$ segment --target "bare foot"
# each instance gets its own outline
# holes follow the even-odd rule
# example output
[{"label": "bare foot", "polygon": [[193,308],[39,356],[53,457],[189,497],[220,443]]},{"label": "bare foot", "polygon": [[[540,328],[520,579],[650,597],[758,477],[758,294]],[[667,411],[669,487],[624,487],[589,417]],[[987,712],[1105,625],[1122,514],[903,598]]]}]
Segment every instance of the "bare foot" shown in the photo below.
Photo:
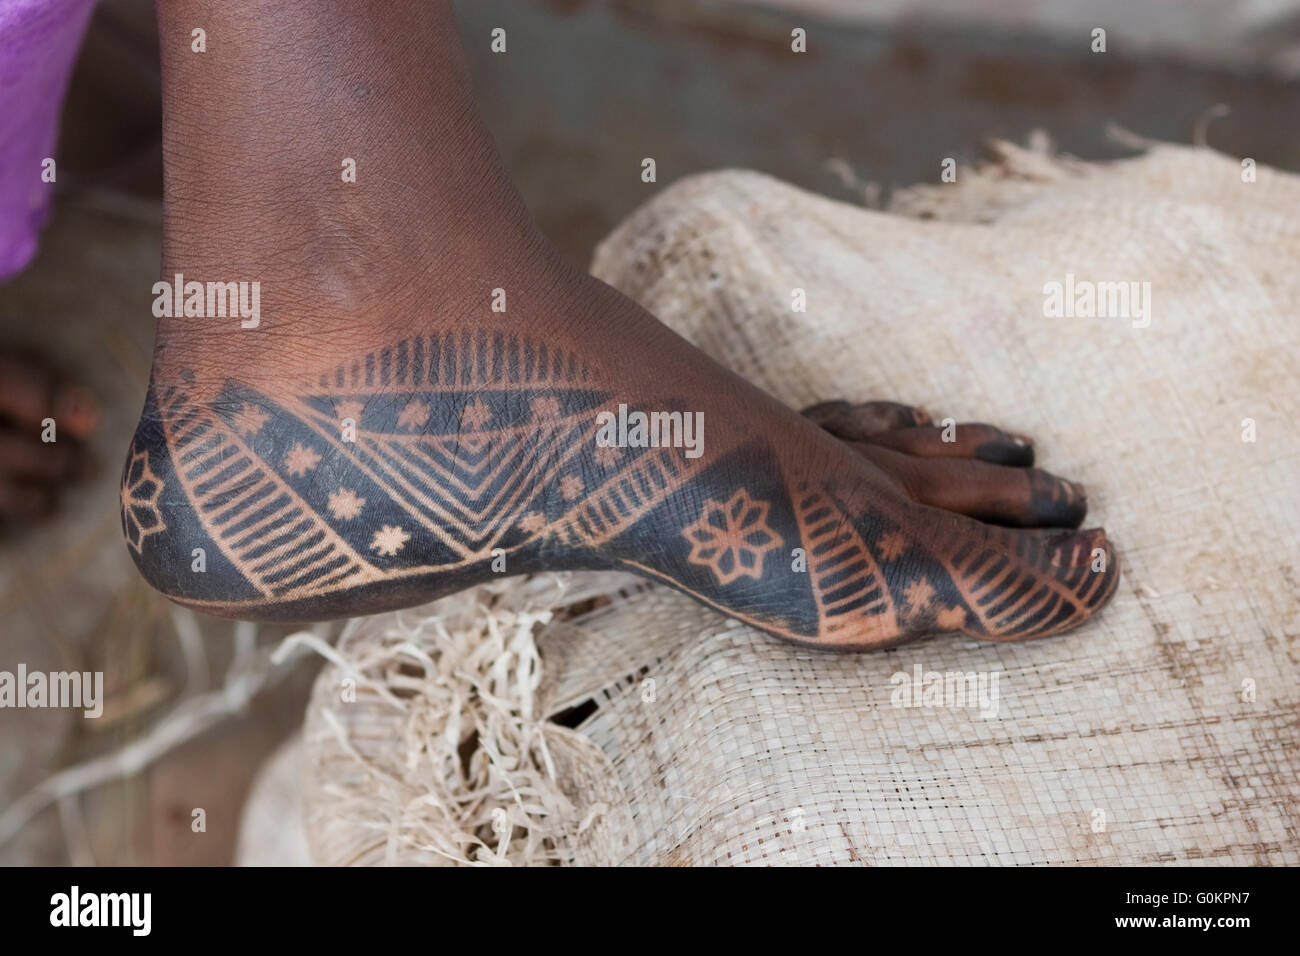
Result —
[{"label": "bare foot", "polygon": [[[1085,621],[1114,591],[1119,564],[1102,531],[1074,532],[1086,510],[1081,488],[1033,468],[1029,443],[983,425],[958,428],[951,443],[918,411],[887,403],[822,405],[801,417],[701,354],[620,293],[567,266],[537,232],[479,123],[456,52],[449,3],[342,4],[303,13],[293,6],[186,2],[159,5],[165,76],[166,231],[162,274],[204,281],[260,281],[261,324],[248,330],[231,318],[163,318],[151,387],[123,477],[123,522],[132,553],[148,580],[176,600],[226,616],[307,619],[399,609],[505,574],[547,569],[628,568],[783,638],[824,647],[873,649],[939,630],[1010,640],[1056,633]],[[605,447],[600,429],[619,408],[705,421],[698,457],[681,447]],[[231,40],[196,58],[189,51],[189,30],[197,21]],[[356,183],[339,179],[344,157],[356,159]]]}]

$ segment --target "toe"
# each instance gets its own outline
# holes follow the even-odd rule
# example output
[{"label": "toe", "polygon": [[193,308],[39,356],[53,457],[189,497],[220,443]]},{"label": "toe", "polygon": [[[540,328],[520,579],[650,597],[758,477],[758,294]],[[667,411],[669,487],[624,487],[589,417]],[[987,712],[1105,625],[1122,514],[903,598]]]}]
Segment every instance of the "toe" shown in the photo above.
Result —
[{"label": "toe", "polygon": [[1120,574],[1119,560],[1103,529],[1067,532],[1016,531],[989,527],[987,534],[974,535],[963,543],[947,546],[947,562],[955,586],[969,612],[961,630],[983,637],[1004,640],[1020,640],[1050,635],[1075,627],[1096,613],[1114,593]]},{"label": "toe", "polygon": [[835,436],[847,440],[860,440],[894,429],[910,428],[931,423],[928,414],[922,409],[894,402],[880,401],[853,404],[843,401],[829,401],[812,406],[802,412],[805,416]]},{"label": "toe", "polygon": [[962,424],[948,427],[934,426],[904,428],[877,433],[866,440],[872,444],[923,457],[969,458],[1011,467],[1028,467],[1034,464],[1034,449],[1031,439],[1011,434],[987,424]]},{"label": "toe", "polygon": [[987,522],[1014,527],[1078,527],[1087,513],[1086,494],[1082,486],[1034,468],[1009,467],[971,459],[919,457],[870,444],[855,444],[859,452],[897,479],[910,496],[918,503],[966,515]]}]

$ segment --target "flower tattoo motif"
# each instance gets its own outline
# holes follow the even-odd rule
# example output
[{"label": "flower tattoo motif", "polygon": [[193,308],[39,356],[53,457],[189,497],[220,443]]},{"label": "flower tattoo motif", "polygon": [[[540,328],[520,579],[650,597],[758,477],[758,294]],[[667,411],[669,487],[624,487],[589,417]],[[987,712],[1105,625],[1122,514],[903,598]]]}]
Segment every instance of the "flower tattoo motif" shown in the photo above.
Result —
[{"label": "flower tattoo motif", "polygon": [[144,540],[148,535],[163,531],[166,527],[159,508],[158,501],[164,483],[153,474],[149,467],[147,450],[137,450],[130,456],[120,493],[122,522],[125,536],[130,547],[140,554]]},{"label": "flower tattoo motif", "polygon": [[783,540],[767,523],[769,503],[752,499],[745,489],[740,489],[724,504],[706,498],[699,518],[683,530],[683,535],[691,542],[690,563],[708,567],[722,584],[729,584],[743,576],[760,579],[764,560],[768,552],[780,546]]}]

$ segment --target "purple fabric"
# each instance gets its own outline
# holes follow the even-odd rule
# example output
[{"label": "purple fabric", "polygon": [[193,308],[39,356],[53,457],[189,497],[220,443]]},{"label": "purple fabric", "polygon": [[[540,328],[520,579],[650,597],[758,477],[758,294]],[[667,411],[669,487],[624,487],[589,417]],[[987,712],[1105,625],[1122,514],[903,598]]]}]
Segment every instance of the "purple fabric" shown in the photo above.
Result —
[{"label": "purple fabric", "polygon": [[95,0],[0,0],[0,280],[22,269],[36,253],[37,236],[48,215],[55,184],[42,182],[42,160],[53,157],[62,99]]}]

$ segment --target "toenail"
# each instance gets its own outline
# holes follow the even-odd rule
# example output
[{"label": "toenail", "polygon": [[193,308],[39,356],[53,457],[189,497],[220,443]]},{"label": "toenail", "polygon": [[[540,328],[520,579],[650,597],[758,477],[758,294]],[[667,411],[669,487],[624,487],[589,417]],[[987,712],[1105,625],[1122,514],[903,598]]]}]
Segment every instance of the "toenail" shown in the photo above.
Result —
[{"label": "toenail", "polygon": [[1109,552],[1104,529],[1094,528],[1064,536],[1056,546],[1052,553],[1051,562],[1053,566],[1061,568],[1075,568],[1087,565],[1092,561],[1094,551],[1098,549]]}]

